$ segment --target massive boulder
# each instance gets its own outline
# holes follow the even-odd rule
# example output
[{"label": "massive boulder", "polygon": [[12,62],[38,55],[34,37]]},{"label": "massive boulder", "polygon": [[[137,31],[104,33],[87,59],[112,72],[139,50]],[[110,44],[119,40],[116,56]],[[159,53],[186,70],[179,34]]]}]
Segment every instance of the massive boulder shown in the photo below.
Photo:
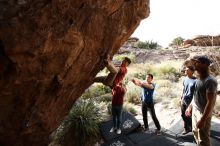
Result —
[{"label": "massive boulder", "polygon": [[185,68],[188,66],[193,66],[193,63],[191,59],[197,56],[205,56],[212,62],[209,67],[209,70],[211,74],[215,76],[220,74],[220,56],[219,47],[215,46],[217,47],[190,47],[187,49],[186,50],[190,52],[190,54],[188,58],[184,60],[183,64],[182,65],[181,71],[184,73]]},{"label": "massive boulder", "polygon": [[1,0],[0,3],[0,136],[0,145],[7,146],[43,146],[49,143],[49,135],[60,123],[79,96],[83,93],[85,89],[91,85],[93,79],[100,70],[104,68],[103,61],[107,55],[113,56],[134,31],[139,24],[141,20],[149,16],[149,0],[31,0]]},{"label": "massive boulder", "polygon": [[188,39],[183,42],[183,46],[185,47],[194,46],[220,46],[220,35],[215,36],[205,35],[202,35],[198,36],[192,39]]}]

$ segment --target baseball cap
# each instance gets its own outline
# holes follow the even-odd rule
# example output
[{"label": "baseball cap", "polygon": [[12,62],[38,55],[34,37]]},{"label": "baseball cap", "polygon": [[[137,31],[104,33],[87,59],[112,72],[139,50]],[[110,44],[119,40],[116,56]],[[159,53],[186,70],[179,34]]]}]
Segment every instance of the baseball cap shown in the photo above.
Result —
[{"label": "baseball cap", "polygon": [[196,56],[191,59],[192,60],[197,61],[203,64],[205,64],[209,66],[211,63],[211,61],[205,56]]}]

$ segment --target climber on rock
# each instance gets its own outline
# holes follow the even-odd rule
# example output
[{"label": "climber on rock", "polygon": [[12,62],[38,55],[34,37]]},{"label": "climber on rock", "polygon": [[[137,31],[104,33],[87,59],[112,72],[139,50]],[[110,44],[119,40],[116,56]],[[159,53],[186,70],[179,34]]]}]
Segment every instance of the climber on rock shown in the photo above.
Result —
[{"label": "climber on rock", "polygon": [[127,67],[131,62],[131,60],[127,57],[124,58],[120,66],[118,67],[115,66],[112,62],[109,56],[108,56],[106,60],[105,61],[107,65],[106,64],[107,69],[111,72],[106,76],[103,76],[95,77],[94,82],[99,82],[104,84],[105,85],[110,87],[111,88],[112,88],[123,80],[127,72]]}]

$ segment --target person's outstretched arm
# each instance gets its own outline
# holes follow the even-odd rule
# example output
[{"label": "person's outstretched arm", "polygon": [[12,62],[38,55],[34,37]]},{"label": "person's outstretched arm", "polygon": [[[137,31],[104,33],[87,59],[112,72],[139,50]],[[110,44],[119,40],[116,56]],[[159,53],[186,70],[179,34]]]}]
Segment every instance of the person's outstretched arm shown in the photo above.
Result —
[{"label": "person's outstretched arm", "polygon": [[142,83],[138,80],[134,79],[130,80],[137,86],[138,86],[142,87]]},{"label": "person's outstretched arm", "polygon": [[153,84],[151,84],[144,82],[146,83],[142,83],[142,87],[145,87],[149,89],[154,89],[154,88]]}]

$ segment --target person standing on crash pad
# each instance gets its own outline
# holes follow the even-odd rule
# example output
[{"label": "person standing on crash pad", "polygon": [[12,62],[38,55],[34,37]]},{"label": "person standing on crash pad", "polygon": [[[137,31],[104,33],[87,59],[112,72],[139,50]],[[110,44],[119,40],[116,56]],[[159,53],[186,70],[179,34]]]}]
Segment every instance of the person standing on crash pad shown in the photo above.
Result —
[{"label": "person standing on crash pad", "polygon": [[145,132],[149,131],[148,122],[147,113],[149,108],[151,115],[151,116],[154,122],[157,129],[156,129],[155,133],[158,135],[162,134],[161,133],[161,127],[159,122],[156,116],[154,107],[153,96],[154,91],[155,87],[155,85],[156,84],[152,83],[153,79],[153,75],[152,74],[148,74],[146,77],[146,81],[142,82],[138,80],[134,79],[132,79],[132,82],[136,85],[142,88],[142,94],[141,98],[142,104],[142,113],[144,124],[144,130]]}]

